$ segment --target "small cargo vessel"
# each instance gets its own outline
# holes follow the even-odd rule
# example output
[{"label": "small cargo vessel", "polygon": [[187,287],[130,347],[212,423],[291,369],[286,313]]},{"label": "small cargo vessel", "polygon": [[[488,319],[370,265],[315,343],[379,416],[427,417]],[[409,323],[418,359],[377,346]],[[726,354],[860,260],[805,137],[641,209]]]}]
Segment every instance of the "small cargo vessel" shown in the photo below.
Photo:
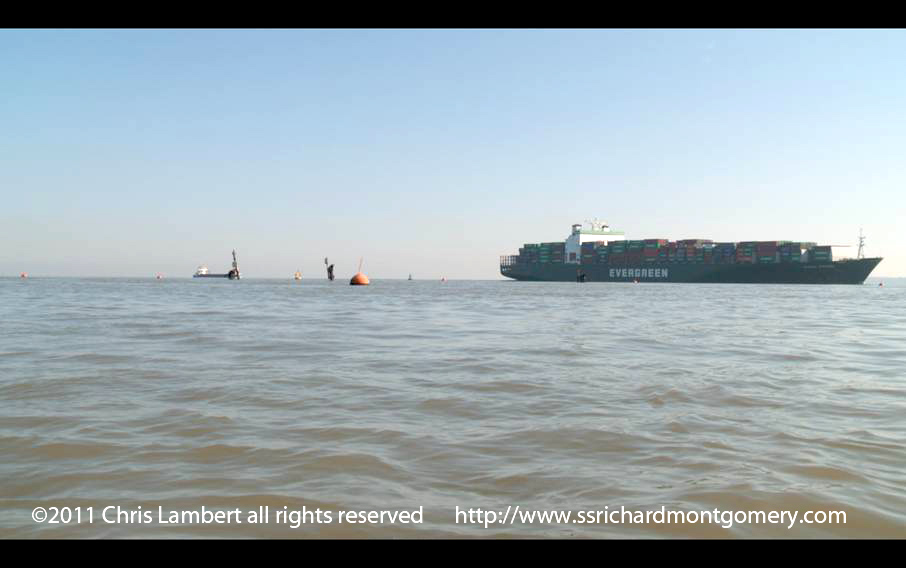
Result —
[{"label": "small cargo vessel", "polygon": [[193,278],[227,278],[231,280],[239,280],[241,276],[239,269],[235,249],[232,252],[233,259],[232,268],[228,273],[222,274],[214,274],[210,273],[206,265],[202,265],[197,268],[196,272],[193,276]]},{"label": "small cargo vessel", "polygon": [[838,284],[862,284],[883,258],[863,258],[864,238],[860,235],[858,257],[833,261],[831,245],[820,246],[813,242],[771,241],[717,242],[707,239],[689,239],[673,241],[662,239],[627,240],[623,231],[612,230],[605,222],[592,221],[588,230],[581,224],[573,224],[571,235],[563,242],[525,244],[516,255],[500,256],[501,275],[517,280],[535,281],[713,283]]}]

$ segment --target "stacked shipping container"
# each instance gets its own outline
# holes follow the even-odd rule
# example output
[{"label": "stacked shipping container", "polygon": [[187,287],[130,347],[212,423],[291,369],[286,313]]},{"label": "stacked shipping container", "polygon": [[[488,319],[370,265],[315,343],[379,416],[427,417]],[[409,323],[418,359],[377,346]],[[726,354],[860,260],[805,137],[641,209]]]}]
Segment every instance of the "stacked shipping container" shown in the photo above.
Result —
[{"label": "stacked shipping container", "polygon": [[563,256],[565,248],[565,242],[554,242],[552,243],[541,243],[538,247],[539,252],[538,257],[540,263],[562,263],[564,260]]},{"label": "stacked shipping container", "polygon": [[643,241],[643,258],[645,262],[666,262],[667,245],[669,241],[666,239],[646,239]]},{"label": "stacked shipping container", "polygon": [[784,243],[779,248],[779,256],[780,262],[786,263],[793,262],[801,262],[802,257],[801,254],[802,248],[801,243]]},{"label": "stacked shipping container", "polygon": [[809,257],[812,262],[821,263],[827,263],[832,262],[832,254],[830,246],[814,246],[809,251]]},{"label": "stacked shipping container", "polygon": [[[755,264],[802,262],[827,263],[832,262],[831,246],[817,246],[813,243],[782,241],[745,241],[737,243],[718,243],[705,239],[689,239],[672,242],[665,239],[645,239],[641,240],[613,241],[608,244],[603,241],[582,243],[579,256],[576,260],[582,264],[601,264],[638,266],[644,263],[653,263]],[[518,261],[525,263],[566,263],[564,242],[534,244],[526,243],[519,250]]]},{"label": "stacked shipping container", "polygon": [[734,262],[736,251],[736,243],[715,243],[712,252],[713,256],[711,261],[716,264],[729,264]]}]

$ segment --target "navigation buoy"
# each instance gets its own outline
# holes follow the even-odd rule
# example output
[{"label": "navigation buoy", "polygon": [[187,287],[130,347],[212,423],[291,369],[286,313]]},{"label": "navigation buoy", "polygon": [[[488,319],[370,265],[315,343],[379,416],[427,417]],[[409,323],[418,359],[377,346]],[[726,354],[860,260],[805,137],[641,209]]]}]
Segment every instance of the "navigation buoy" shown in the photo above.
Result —
[{"label": "navigation buoy", "polygon": [[365,274],[361,272],[362,263],[363,259],[360,259],[358,271],[352,278],[350,281],[350,285],[361,285],[366,286],[370,284],[370,282],[368,278]]},{"label": "navigation buoy", "polygon": [[442,277],[442,278],[441,282],[443,283],[447,282],[447,281],[446,277]]},{"label": "navigation buoy", "polygon": [[24,279],[28,277],[27,273],[23,272],[20,273],[20,278]]},{"label": "navigation buoy", "polygon": [[294,274],[294,280],[301,280],[302,278],[301,272],[300,271],[296,271]]},{"label": "navigation buoy", "polygon": [[158,280],[162,280],[163,278],[163,276],[162,275],[158,273],[156,276],[157,281]]}]

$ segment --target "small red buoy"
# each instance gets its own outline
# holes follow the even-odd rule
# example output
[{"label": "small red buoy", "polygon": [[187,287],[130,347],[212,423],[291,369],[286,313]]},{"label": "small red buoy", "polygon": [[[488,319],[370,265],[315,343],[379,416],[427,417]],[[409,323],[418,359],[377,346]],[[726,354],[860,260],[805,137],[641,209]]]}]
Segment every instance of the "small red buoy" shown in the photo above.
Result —
[{"label": "small red buoy", "polygon": [[28,277],[27,273],[23,272],[21,273],[20,274],[20,278],[24,279]]}]

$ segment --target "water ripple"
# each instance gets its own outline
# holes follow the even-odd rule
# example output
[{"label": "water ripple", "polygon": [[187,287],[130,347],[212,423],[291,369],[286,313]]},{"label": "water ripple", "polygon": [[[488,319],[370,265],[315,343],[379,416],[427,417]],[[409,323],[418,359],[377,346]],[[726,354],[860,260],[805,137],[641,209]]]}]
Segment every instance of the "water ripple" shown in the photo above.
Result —
[{"label": "water ripple", "polygon": [[[319,281],[224,280],[0,279],[0,321],[5,322],[0,367],[0,537],[131,537],[541,537],[893,537],[906,535],[906,427],[906,282],[886,280],[886,286],[592,285],[497,282],[415,282],[376,280],[365,290]],[[72,506],[258,509],[376,510],[425,506],[424,525],[308,525],[293,529],[276,523],[245,527],[138,525],[44,526],[30,522],[29,509],[63,501]],[[762,525],[531,525],[483,529],[453,522],[454,507],[565,509],[614,509],[845,510],[846,525],[799,525],[790,530]]]}]

